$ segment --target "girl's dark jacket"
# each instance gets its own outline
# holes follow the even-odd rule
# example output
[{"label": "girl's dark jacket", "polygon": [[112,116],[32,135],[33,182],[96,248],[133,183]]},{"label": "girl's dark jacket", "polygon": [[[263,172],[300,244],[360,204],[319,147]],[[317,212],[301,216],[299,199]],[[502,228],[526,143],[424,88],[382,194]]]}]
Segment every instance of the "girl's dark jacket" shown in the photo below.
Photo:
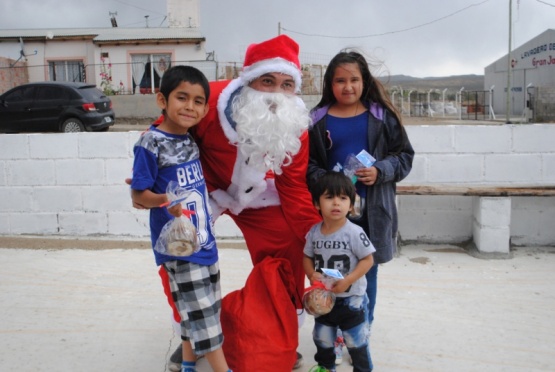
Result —
[{"label": "girl's dark jacket", "polygon": [[[368,137],[369,149],[365,149],[377,160],[374,165],[378,170],[378,177],[374,185],[367,187],[365,210],[366,222],[362,226],[376,249],[374,256],[374,262],[378,264],[390,261],[396,252],[396,238],[398,227],[398,218],[395,200],[396,190],[396,183],[404,179],[411,172],[414,151],[403,128],[398,122],[394,115],[376,103],[371,103],[369,107]],[[327,154],[326,150],[331,146],[326,126],[326,115],[330,106],[325,106],[312,111],[312,125],[309,132],[310,142],[310,155],[307,173],[307,182],[310,189],[327,170],[328,166]]]}]

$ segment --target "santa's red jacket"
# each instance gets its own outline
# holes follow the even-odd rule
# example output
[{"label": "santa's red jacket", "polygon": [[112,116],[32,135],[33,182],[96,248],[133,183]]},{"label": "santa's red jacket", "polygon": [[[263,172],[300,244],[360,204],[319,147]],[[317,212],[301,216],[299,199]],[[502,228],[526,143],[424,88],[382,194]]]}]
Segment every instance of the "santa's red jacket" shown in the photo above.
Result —
[{"label": "santa's red jacket", "polygon": [[210,192],[212,211],[215,218],[222,213],[228,214],[241,229],[254,265],[269,256],[286,258],[291,263],[300,296],[304,290],[304,272],[302,267],[303,251],[306,235],[310,227],[322,219],[313,205],[306,181],[309,145],[308,133],[304,132],[301,137],[301,147],[290,164],[282,168],[282,174],[264,173],[254,169],[238,158],[238,148],[236,144],[236,133],[230,124],[224,112],[233,93],[243,85],[240,79],[210,82],[209,111],[205,118],[190,130],[200,150],[200,157],[207,186]]},{"label": "santa's red jacket", "polygon": [[270,173],[265,174],[248,166],[242,161],[238,161],[237,134],[228,121],[224,112],[229,102],[231,94],[242,86],[240,78],[230,81],[220,81],[210,83],[209,111],[206,117],[190,130],[199,147],[201,160],[206,181],[211,195],[214,217],[227,210],[230,215],[240,215],[243,210],[281,205],[283,213],[296,236],[303,241],[310,227],[321,219],[312,204],[311,197],[306,184],[306,172],[308,161],[308,136],[306,131],[301,138],[301,149],[294,157],[291,164],[283,167],[281,176]]}]

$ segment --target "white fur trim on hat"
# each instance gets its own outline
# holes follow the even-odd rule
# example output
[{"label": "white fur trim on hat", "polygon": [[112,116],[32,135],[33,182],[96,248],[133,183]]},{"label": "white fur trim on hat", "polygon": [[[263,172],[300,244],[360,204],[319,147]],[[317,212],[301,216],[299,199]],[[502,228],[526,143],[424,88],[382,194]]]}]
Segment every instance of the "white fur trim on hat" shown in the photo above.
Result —
[{"label": "white fur trim on hat", "polygon": [[276,73],[280,73],[292,76],[295,82],[295,91],[300,93],[302,82],[302,73],[295,64],[282,58],[273,58],[271,59],[263,60],[243,68],[240,76],[246,86],[252,81],[265,74],[274,72]]}]

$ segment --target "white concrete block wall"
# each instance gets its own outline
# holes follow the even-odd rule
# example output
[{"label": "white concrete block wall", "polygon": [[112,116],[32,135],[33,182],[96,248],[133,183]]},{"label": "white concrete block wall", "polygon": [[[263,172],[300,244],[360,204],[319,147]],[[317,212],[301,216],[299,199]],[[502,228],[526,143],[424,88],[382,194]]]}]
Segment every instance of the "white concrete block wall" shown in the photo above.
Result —
[{"label": "white concrete block wall", "polygon": [[5,186],[6,184],[6,174],[5,165],[0,159],[0,186]]},{"label": "white concrete block wall", "polygon": [[[412,173],[401,183],[408,185],[415,184],[484,185],[501,183],[515,186],[522,185],[555,185],[555,125],[546,124],[512,125],[463,125],[431,126],[406,126],[407,131],[416,152]],[[403,240],[415,241],[461,243],[473,238],[472,197],[426,196],[398,196],[400,233]],[[555,229],[548,226],[555,226],[555,198],[523,197],[513,199],[511,210],[511,243],[519,245],[555,245]]]},{"label": "white concrete block wall", "polygon": [[475,221],[473,226],[474,230],[474,242],[479,251],[485,253],[509,253],[510,231],[509,227],[499,228],[489,228],[480,226]]},{"label": "white concrete block wall", "polygon": [[475,153],[479,154],[500,153],[508,153],[511,151],[512,137],[512,132],[511,127],[506,125],[470,126],[463,125],[455,127],[454,140],[455,144],[454,149],[455,153]]},{"label": "white concrete block wall", "polygon": [[2,214],[0,214],[0,234],[4,235],[12,233],[10,225],[9,216],[8,214],[4,213]]},{"label": "white concrete block wall", "polygon": [[511,219],[511,197],[473,197],[473,214],[475,217],[478,224],[485,227],[500,227],[509,226]]},{"label": "white concrete block wall", "polygon": [[[46,134],[22,134],[0,135],[0,217],[0,234],[33,234],[85,236],[101,235],[148,238],[148,212],[132,209],[128,187],[123,180],[131,174],[133,146],[139,136],[140,132],[109,132],[104,133]],[[555,125],[535,124],[531,125],[459,125],[407,126],[407,131],[417,153],[412,172],[403,184],[485,184],[506,183],[514,185],[545,184],[555,185]],[[472,239],[472,199],[468,197],[442,196],[399,196],[399,220],[401,237],[405,240],[422,240],[428,242],[462,242]],[[521,245],[555,245],[555,198],[527,198],[513,198],[511,218],[511,242]],[[216,231],[219,237],[237,238],[242,234],[229,217],[225,216],[216,222]]]},{"label": "white concrete block wall", "polygon": [[454,209],[427,209],[422,210],[408,209],[401,209],[399,216],[400,236],[403,241],[410,241],[426,243],[449,242],[453,242],[458,243],[468,241],[472,236],[472,219],[470,215]]},{"label": "white concrete block wall", "polygon": [[551,184],[555,184],[555,154],[549,153],[547,154],[543,154],[542,157],[542,178],[547,182]]},{"label": "white concrete block wall", "polygon": [[485,157],[484,172],[484,181],[491,183],[533,184],[542,182],[543,178],[541,166],[542,164],[542,154],[538,153],[513,153],[509,154],[501,154],[489,155]]},{"label": "white concrete block wall", "polygon": [[428,157],[428,165],[426,183],[449,183],[458,184],[479,183],[483,182],[484,160],[483,156],[479,154],[430,154]]},{"label": "white concrete block wall", "polygon": [[407,131],[411,140],[412,145],[417,153],[426,153],[430,154],[437,153],[444,154],[449,153],[453,153],[455,149],[454,137],[455,126],[433,126],[424,125],[420,126],[406,126]]},{"label": "white concrete block wall", "polygon": [[511,197],[472,197],[473,203],[473,236],[475,244],[479,252],[490,252],[509,253],[510,231],[509,225],[511,218]]},{"label": "white concrete block wall", "polygon": [[553,153],[553,141],[555,138],[555,126],[553,125],[531,124],[533,125],[517,125],[512,127],[513,135],[513,144],[512,148],[515,153]]},{"label": "white concrete block wall", "polygon": [[511,219],[511,243],[517,245],[523,245],[527,244],[534,245],[552,245],[555,240],[555,198],[541,198],[513,197],[511,201],[512,202]]},{"label": "white concrete block wall", "polygon": [[149,215],[148,211],[142,210],[130,211],[132,212],[122,211],[107,212],[109,222],[107,228],[107,234],[118,236],[118,235],[125,236],[140,236],[149,237]]}]

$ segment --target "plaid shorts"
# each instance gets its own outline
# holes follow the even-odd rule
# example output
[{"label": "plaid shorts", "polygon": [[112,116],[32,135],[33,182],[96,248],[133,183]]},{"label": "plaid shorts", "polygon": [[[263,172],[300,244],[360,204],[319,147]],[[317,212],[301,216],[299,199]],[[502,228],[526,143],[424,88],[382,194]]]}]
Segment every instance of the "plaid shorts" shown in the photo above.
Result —
[{"label": "plaid shorts", "polygon": [[180,260],[176,260],[163,263],[169,277],[172,296],[181,317],[181,338],[186,341],[190,340],[196,355],[202,355],[221,348],[223,341],[223,335],[220,321],[221,299],[219,266],[217,262],[211,266],[207,266]]}]

